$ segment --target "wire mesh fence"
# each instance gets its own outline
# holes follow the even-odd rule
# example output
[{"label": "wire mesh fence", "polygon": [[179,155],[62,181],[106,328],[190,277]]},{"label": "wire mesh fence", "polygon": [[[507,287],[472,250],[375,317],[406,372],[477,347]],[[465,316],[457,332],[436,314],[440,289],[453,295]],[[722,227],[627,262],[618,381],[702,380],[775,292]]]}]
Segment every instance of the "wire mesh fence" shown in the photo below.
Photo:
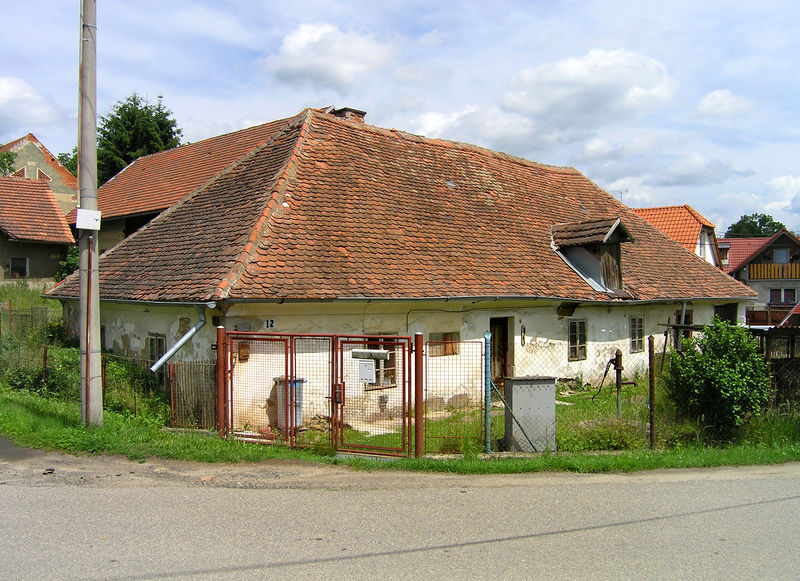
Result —
[{"label": "wire mesh fence", "polygon": [[169,364],[169,372],[171,423],[172,428],[187,428],[210,429],[215,428],[217,420],[217,370],[216,361],[192,361],[173,363]]}]

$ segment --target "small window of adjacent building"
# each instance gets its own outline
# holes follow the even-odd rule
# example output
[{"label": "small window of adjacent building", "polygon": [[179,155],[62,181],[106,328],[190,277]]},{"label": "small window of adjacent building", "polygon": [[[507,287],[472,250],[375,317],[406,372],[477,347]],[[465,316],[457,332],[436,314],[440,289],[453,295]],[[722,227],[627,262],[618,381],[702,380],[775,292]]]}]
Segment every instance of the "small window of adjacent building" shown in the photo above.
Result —
[{"label": "small window of adjacent building", "polygon": [[28,278],[28,261],[27,257],[23,258],[17,258],[11,257],[9,265],[9,276],[12,278]]},{"label": "small window of adjacent building", "polygon": [[460,332],[444,332],[442,333],[430,333],[429,338],[429,356],[433,357],[458,355],[460,350]]},{"label": "small window of adjacent building", "polygon": [[773,252],[773,263],[788,263],[790,258],[790,250],[787,248],[775,248]]},{"label": "small window of adjacent building", "polygon": [[[166,352],[166,338],[164,334],[150,333],[148,336],[146,346],[148,358],[151,364],[157,362]],[[162,366],[156,373],[156,384],[163,389],[166,389],[166,375],[164,372],[166,366]]]},{"label": "small window of adjacent building", "polygon": [[644,351],[644,320],[643,316],[634,316],[630,318],[630,352],[640,352]]},{"label": "small window of adjacent building", "polygon": [[784,303],[791,304],[797,304],[797,296],[795,288],[786,288],[788,289],[783,289],[784,293],[783,294],[783,299]]},{"label": "small window of adjacent building", "polygon": [[586,360],[586,320],[569,320],[568,347],[568,357],[569,361]]}]

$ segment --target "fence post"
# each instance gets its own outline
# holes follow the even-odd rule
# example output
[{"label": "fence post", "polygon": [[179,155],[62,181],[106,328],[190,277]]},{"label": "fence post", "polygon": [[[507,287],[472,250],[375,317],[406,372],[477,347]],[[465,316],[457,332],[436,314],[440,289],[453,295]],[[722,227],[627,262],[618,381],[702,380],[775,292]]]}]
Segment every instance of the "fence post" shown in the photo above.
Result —
[{"label": "fence post", "polygon": [[45,385],[47,378],[47,373],[48,351],[48,346],[44,344],[43,349],[43,357],[42,380],[42,384]]},{"label": "fence post", "polygon": [[492,382],[491,371],[491,333],[487,331],[484,335],[484,350],[485,354],[484,367],[485,379],[484,402],[484,416],[485,454],[491,454],[491,420],[490,416],[491,408],[491,386]]},{"label": "fence post", "polygon": [[423,389],[424,373],[423,366],[424,362],[423,349],[423,333],[417,332],[414,337],[415,376],[414,381],[414,437],[415,457],[422,457],[424,453],[424,394]]},{"label": "fence post", "polygon": [[9,332],[13,331],[12,330],[12,301],[10,298],[8,302],[9,322]]},{"label": "fence post", "polygon": [[655,448],[655,345],[654,338],[651,334],[648,338],[649,358],[649,406],[650,440],[649,442],[651,450]]},{"label": "fence post", "polygon": [[226,361],[225,330],[223,326],[218,326],[217,329],[217,428],[219,437],[225,437],[226,428],[225,423],[225,412],[224,408],[225,404],[226,370]]},{"label": "fence post", "polygon": [[614,366],[616,374],[616,408],[617,418],[621,419],[621,394],[622,372],[623,368],[622,361],[622,353],[620,349],[616,349]]}]

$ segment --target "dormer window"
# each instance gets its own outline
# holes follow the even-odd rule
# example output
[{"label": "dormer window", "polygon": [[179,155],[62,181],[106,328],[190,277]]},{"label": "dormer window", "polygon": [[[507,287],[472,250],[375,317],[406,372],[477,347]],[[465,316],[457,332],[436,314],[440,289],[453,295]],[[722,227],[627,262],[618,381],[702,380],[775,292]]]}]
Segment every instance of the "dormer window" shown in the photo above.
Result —
[{"label": "dormer window", "polygon": [[620,243],[633,241],[630,235],[618,217],[594,221],[554,225],[552,231],[553,247],[563,260],[595,290],[608,293],[619,298],[630,298],[629,294],[624,290],[620,257]]}]

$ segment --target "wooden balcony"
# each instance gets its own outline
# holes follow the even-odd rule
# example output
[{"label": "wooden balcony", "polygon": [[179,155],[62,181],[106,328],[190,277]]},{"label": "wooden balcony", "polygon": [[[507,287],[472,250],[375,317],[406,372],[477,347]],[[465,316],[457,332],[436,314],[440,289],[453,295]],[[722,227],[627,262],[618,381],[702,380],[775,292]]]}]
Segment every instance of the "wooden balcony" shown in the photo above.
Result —
[{"label": "wooden balcony", "polygon": [[754,263],[749,265],[749,280],[760,280],[773,279],[777,280],[788,279],[800,279],[800,263],[764,263],[760,264]]},{"label": "wooden balcony", "polygon": [[770,326],[780,324],[785,317],[792,309],[794,305],[779,306],[775,305],[770,305],[765,309],[746,309],[746,325],[761,325]]}]

